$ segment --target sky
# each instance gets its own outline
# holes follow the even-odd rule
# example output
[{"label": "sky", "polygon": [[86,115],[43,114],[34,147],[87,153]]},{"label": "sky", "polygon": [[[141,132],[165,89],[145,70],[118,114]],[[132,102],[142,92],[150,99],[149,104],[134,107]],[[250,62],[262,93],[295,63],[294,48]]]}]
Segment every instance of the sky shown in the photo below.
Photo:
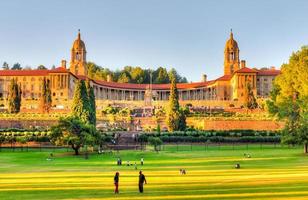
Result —
[{"label": "sky", "polygon": [[155,69],[160,66],[170,69],[174,68],[190,81],[201,81],[201,74],[207,74],[209,79],[213,79],[223,75],[224,47],[232,29],[240,49],[240,59],[246,60],[247,66],[256,68],[275,66],[279,68],[282,64],[287,62],[290,55],[304,45],[308,45],[308,0],[302,0],[213,0],[71,0],[0,0],[0,66],[5,61],[11,65],[18,62],[23,66],[35,67],[42,64],[50,68],[53,65],[59,66],[62,59],[70,60],[70,50],[79,28],[87,49],[87,60],[111,69],[120,69],[127,65]]}]

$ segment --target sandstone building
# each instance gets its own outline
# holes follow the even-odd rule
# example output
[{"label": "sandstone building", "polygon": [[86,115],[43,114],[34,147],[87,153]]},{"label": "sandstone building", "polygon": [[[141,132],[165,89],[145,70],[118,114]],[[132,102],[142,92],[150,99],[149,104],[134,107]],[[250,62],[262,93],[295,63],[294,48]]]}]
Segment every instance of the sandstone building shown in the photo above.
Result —
[{"label": "sandstone building", "polygon": [[[214,80],[208,80],[204,74],[201,82],[187,83],[183,83],[177,84],[180,102],[182,104],[190,103],[196,106],[214,106],[225,107],[231,104],[237,105],[241,105],[243,101],[245,88],[248,83],[251,84],[255,96],[261,98],[267,98],[272,87],[272,81],[280,72],[279,70],[271,69],[260,70],[248,68],[245,61],[240,59],[240,52],[239,47],[233,36],[232,30],[230,36],[226,43],[224,53],[224,75]],[[85,43],[81,40],[81,36],[79,32],[78,35],[72,46],[70,62],[68,68],[65,60],[61,61],[61,66],[57,68],[48,70],[0,70],[0,106],[7,109],[7,100],[9,84],[11,79],[14,77],[21,86],[22,92],[22,104],[21,109],[25,111],[36,111],[39,106],[39,100],[41,96],[42,85],[42,81],[45,76],[51,82],[52,102],[52,110],[56,110],[69,111],[73,95],[75,82],[80,79],[87,80],[87,62],[86,55],[87,55]],[[97,107],[98,110],[107,104],[111,104],[119,106],[140,107],[163,105],[168,101],[170,84],[140,84],[120,83],[90,79],[90,83],[94,88]]]}]

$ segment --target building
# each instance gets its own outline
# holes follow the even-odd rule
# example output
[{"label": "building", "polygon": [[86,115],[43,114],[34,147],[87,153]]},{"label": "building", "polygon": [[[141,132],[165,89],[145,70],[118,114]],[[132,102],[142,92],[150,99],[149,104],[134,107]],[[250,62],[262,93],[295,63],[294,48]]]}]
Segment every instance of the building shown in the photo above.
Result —
[{"label": "building", "polygon": [[[273,68],[260,70],[246,67],[246,63],[244,60],[240,61],[240,50],[231,30],[230,37],[226,43],[224,53],[224,75],[214,80],[207,80],[207,76],[203,74],[201,82],[187,83],[181,83],[177,84],[179,95],[179,99],[181,104],[189,103],[196,106],[212,106],[225,107],[231,104],[240,106],[243,102],[244,94],[247,84],[250,84],[256,97],[267,98],[272,87],[272,81],[281,72]],[[22,91],[22,111],[36,111],[39,106],[39,100],[41,96],[41,84],[44,77],[50,80],[52,96],[52,110],[56,110],[69,111],[74,91],[74,86],[77,80],[87,80],[87,71],[86,48],[79,31],[77,38],[74,42],[71,51],[70,63],[68,68],[65,60],[62,60],[60,67],[48,70],[0,70],[0,106],[7,109],[7,99],[10,80],[14,78],[21,85]],[[95,93],[97,108],[98,110],[109,104],[120,106],[138,107],[164,105],[168,102],[170,86],[169,84],[141,84],[119,83],[114,82],[89,79]]]}]

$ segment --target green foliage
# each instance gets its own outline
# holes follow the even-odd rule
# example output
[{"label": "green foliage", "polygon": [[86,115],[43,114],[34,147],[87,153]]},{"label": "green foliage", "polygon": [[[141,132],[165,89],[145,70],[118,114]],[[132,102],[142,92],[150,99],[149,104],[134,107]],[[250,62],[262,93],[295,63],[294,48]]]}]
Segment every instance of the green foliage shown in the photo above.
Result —
[{"label": "green foliage", "polygon": [[276,116],[280,119],[286,120],[286,125],[284,131],[284,137],[282,141],[286,143],[295,143],[304,144],[304,152],[307,153],[308,137],[307,129],[308,101],[308,47],[304,46],[301,50],[297,52],[292,54],[287,64],[283,64],[281,68],[281,74],[276,77],[273,91],[271,93],[271,99],[267,101],[267,106],[270,113]]},{"label": "green foliage", "polygon": [[154,150],[158,152],[160,150],[160,146],[163,144],[162,140],[158,137],[150,137],[148,140],[148,141],[150,144],[150,145],[154,146]]},{"label": "green foliage", "polygon": [[50,86],[50,80],[44,77],[43,81],[42,82],[42,89],[41,94],[42,94],[40,98],[40,105],[42,112],[47,113],[49,113],[50,109],[52,105],[52,98]]},{"label": "green foliage", "polygon": [[8,100],[8,109],[9,113],[16,113],[20,112],[21,100],[21,86],[17,84],[17,81],[13,78],[10,83],[9,89]]},{"label": "green foliage", "polygon": [[52,127],[50,136],[51,140],[52,143],[58,145],[66,145],[64,144],[70,145],[75,152],[75,156],[79,154],[79,149],[85,145],[93,145],[99,143],[100,140],[100,136],[96,129],[93,125],[86,123],[77,117],[72,116],[72,117],[65,118],[61,118],[58,123],[58,125]]},{"label": "green foliage", "polygon": [[88,79],[86,82],[87,95],[88,95],[90,111],[89,120],[90,123],[95,126],[96,124],[96,104],[95,99],[94,90],[92,86],[91,87]]},{"label": "green foliage", "polygon": [[15,63],[12,67],[11,70],[22,70],[22,68],[20,64],[19,63]]},{"label": "green foliage", "polygon": [[79,118],[84,122],[87,123],[91,123],[91,104],[90,106],[88,95],[86,86],[84,81],[82,80],[78,80],[75,86],[73,101],[72,106],[72,115]]},{"label": "green foliage", "polygon": [[47,68],[43,65],[39,65],[37,68],[37,70],[47,70]]},{"label": "green foliage", "polygon": [[169,131],[185,130],[186,128],[186,116],[185,109],[181,109],[179,103],[178,91],[177,90],[175,75],[171,73],[170,77],[171,81],[171,85],[170,92],[168,109],[167,114],[167,119],[166,117],[167,122],[167,126]]},{"label": "green foliage", "polygon": [[150,82],[150,74],[152,74],[152,79],[153,83],[170,83],[169,75],[171,73],[173,73],[176,77],[177,82],[181,83],[183,82],[187,82],[186,78],[181,76],[177,73],[175,69],[171,69],[168,75],[167,68],[160,67],[153,71],[148,69],[143,69],[140,67],[125,66],[124,69],[115,71],[111,71],[110,69],[99,66],[92,62],[88,62],[87,64],[88,70],[88,74],[90,78],[94,79],[107,81],[107,79],[108,75],[112,77],[112,81],[122,83],[130,83],[145,84],[149,84]]},{"label": "green foliage", "polygon": [[2,66],[3,70],[9,70],[9,64],[6,62],[4,62]]},{"label": "green foliage", "polygon": [[256,99],[253,92],[252,87],[250,83],[249,82],[246,86],[245,91],[245,107],[249,109],[256,109],[258,106]]}]

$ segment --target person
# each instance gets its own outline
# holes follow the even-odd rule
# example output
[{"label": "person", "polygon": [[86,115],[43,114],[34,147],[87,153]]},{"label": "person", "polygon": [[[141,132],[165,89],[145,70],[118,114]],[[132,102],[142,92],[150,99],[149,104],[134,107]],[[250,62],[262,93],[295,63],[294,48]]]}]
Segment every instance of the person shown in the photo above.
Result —
[{"label": "person", "polygon": [[143,157],[142,159],[141,157],[141,165],[143,165],[144,161]]},{"label": "person", "polygon": [[142,193],[143,193],[143,184],[147,184],[146,178],[145,177],[143,173],[142,172],[141,170],[139,173],[139,192]]},{"label": "person", "polygon": [[130,161],[127,161],[127,166],[130,166]]},{"label": "person", "polygon": [[137,170],[137,165],[135,161],[134,166],[135,170]]},{"label": "person", "polygon": [[117,161],[117,165],[120,165],[120,158],[118,158]]},{"label": "person", "polygon": [[114,177],[114,182],[115,188],[114,193],[117,194],[119,193],[119,188],[118,190],[119,184],[119,172],[116,172],[115,176]]}]

